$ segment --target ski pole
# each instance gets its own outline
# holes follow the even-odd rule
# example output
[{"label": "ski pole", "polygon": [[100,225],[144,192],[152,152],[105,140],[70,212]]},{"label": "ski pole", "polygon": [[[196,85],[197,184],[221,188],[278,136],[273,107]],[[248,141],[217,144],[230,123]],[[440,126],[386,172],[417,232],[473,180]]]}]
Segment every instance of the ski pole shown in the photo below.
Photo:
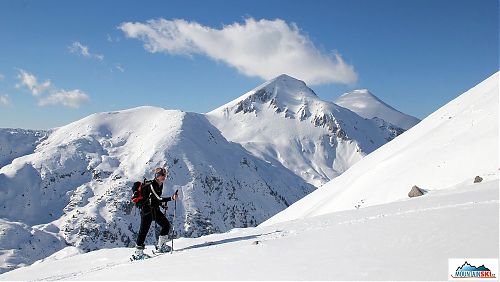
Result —
[{"label": "ski pole", "polygon": [[[156,213],[154,209],[155,208],[151,208],[151,210],[154,222],[155,222],[155,225],[153,229],[154,229],[154,240],[158,240],[157,233],[156,229],[157,229]],[[155,246],[155,249],[157,249],[157,246]]]},{"label": "ski pole", "polygon": [[174,202],[174,213],[172,223],[172,239],[171,243],[172,245],[171,250],[171,254],[173,254],[174,246],[175,228],[176,209],[176,204],[178,192],[178,190],[176,190],[175,195],[176,196]]}]

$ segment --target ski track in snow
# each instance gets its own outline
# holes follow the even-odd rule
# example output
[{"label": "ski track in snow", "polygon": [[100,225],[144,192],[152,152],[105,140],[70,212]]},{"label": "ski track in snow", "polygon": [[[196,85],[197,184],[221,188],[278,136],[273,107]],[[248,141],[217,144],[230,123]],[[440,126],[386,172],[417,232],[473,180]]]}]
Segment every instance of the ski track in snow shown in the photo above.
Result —
[{"label": "ski track in snow", "polygon": [[125,264],[123,263],[110,263],[103,266],[97,267],[92,268],[86,271],[78,271],[76,272],[59,275],[50,276],[45,278],[33,280],[31,281],[56,281],[61,280],[65,281],[70,279],[77,280],[76,278],[83,275],[95,272],[106,269],[110,269],[116,266],[123,265]]},{"label": "ski track in snow", "polygon": [[[264,240],[265,239],[258,240],[256,239],[265,236],[273,239],[285,237],[287,232],[279,230],[269,232],[265,232],[261,234],[242,236],[244,237],[234,237],[218,240],[206,241],[205,243],[195,244],[174,251],[173,255],[184,253],[187,251],[196,251],[197,249],[212,248],[216,247],[219,245],[225,245],[229,243],[243,241],[252,241],[252,244],[259,243],[270,239]],[[50,276],[38,279],[30,280],[33,281],[53,281],[78,280],[78,277],[89,274],[101,271],[102,270],[109,270],[117,267],[135,264],[158,259],[165,255],[171,255],[169,254],[163,254],[154,256],[146,260],[130,261],[129,258],[120,262],[115,262],[109,263],[103,266],[92,267],[91,269]],[[132,254],[133,249],[130,249]],[[280,235],[275,235],[273,234],[282,234]]]}]

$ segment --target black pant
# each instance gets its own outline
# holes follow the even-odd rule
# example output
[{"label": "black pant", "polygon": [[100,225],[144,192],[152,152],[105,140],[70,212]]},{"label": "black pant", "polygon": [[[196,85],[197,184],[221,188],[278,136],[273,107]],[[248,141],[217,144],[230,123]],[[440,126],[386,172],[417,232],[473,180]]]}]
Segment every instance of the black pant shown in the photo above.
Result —
[{"label": "black pant", "polygon": [[153,220],[159,225],[161,226],[160,236],[168,235],[170,228],[170,224],[165,215],[161,212],[159,207],[154,207],[144,206],[141,210],[141,221],[140,228],[136,243],[139,246],[143,246],[148,232],[151,224]]}]

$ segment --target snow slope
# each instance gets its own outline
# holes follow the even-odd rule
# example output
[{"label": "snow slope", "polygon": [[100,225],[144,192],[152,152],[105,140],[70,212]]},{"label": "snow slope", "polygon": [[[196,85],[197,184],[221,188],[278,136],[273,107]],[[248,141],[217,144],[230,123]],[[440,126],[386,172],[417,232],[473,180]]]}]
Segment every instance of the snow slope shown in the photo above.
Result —
[{"label": "snow slope", "polygon": [[409,129],[419,122],[420,120],[412,116],[400,112],[382,101],[368,90],[366,89],[358,89],[341,95],[334,103],[348,109],[367,119],[378,118],[382,119],[405,130]]},{"label": "snow slope", "polygon": [[498,110],[499,100],[499,72],[487,79],[439,109],[414,127],[366,157],[340,176],[264,223],[266,225],[284,221],[326,214],[332,212],[387,203],[406,198],[413,185],[429,191],[446,189],[459,183],[472,183],[475,176],[485,177],[492,174],[498,177],[499,161],[499,114]]},{"label": "snow slope", "polygon": [[[175,241],[175,247],[181,251],[142,261],[130,262],[131,248],[104,249],[80,255],[72,249],[68,249],[66,258],[61,254],[57,260],[52,259],[0,275],[0,280],[30,280],[43,281],[66,280],[265,280],[411,280],[448,281],[448,258],[489,257],[498,258],[498,208],[498,178],[475,184],[460,184],[447,190],[433,191],[424,196],[383,205],[354,210],[326,214],[321,216],[254,228],[236,229],[224,234],[215,234],[197,238],[183,238]],[[474,222],[474,229],[466,223]]]},{"label": "snow slope", "polygon": [[47,138],[51,131],[36,130],[14,129],[4,128],[0,128],[0,168],[8,164],[13,160],[18,157],[28,154],[33,153],[37,145]]},{"label": "snow slope", "polygon": [[0,218],[0,273],[2,273],[16,268],[22,266],[30,265],[33,261],[45,258],[48,254],[53,253],[63,248],[67,247],[63,238],[56,232],[51,232],[51,230],[43,230],[43,226],[31,226],[18,222],[11,222]]},{"label": "snow slope", "polygon": [[228,140],[239,143],[253,154],[275,165],[281,164],[308,182],[318,187],[341,174],[366,155],[394,138],[404,130],[382,121],[367,120],[348,110],[330,102],[321,100],[304,82],[286,75],[281,75],[250,91],[237,99],[208,113],[207,117],[222,133]]},{"label": "snow slope", "polygon": [[[117,112],[98,113],[57,129],[30,154],[15,159],[9,164],[0,169],[0,218],[4,218],[2,230],[22,230],[3,234],[1,242],[3,267],[11,268],[17,262],[28,263],[49,255],[58,250],[57,246],[69,244],[86,251],[108,247],[133,246],[139,227],[139,212],[130,205],[131,184],[144,176],[151,178],[154,167],[167,165],[170,172],[169,178],[164,187],[164,195],[170,195],[179,188],[181,197],[177,207],[177,215],[180,219],[175,227],[181,236],[190,237],[225,231],[235,227],[255,226],[311,192],[314,188],[282,166],[272,166],[253,156],[238,144],[229,142],[207,120],[203,115],[151,107],[141,107]],[[31,245],[19,248],[7,243],[20,233],[28,233],[35,228],[58,240],[55,244],[35,244],[45,256],[29,251]],[[150,231],[146,243],[155,242],[154,231]],[[174,212],[170,207],[169,216]]]}]

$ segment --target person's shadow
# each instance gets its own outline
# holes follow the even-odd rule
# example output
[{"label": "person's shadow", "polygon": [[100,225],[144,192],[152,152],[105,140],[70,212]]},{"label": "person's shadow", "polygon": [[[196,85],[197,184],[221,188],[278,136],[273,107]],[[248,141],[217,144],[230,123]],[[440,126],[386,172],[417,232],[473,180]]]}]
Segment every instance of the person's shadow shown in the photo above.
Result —
[{"label": "person's shadow", "polygon": [[[193,249],[202,248],[210,246],[218,245],[235,242],[256,239],[262,236],[269,235],[276,233],[280,233],[283,232],[278,230],[278,231],[271,232],[263,234],[254,235],[238,237],[225,239],[217,241],[208,241],[204,243],[198,244],[180,249],[176,250],[177,251],[183,251]],[[254,241],[253,244],[257,244],[260,242],[258,241]]]}]

